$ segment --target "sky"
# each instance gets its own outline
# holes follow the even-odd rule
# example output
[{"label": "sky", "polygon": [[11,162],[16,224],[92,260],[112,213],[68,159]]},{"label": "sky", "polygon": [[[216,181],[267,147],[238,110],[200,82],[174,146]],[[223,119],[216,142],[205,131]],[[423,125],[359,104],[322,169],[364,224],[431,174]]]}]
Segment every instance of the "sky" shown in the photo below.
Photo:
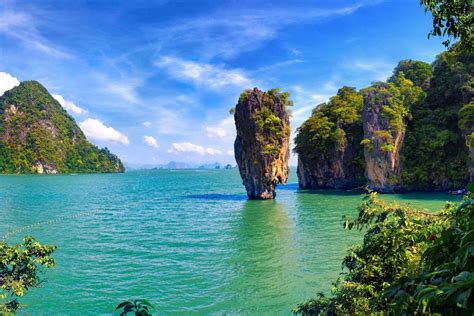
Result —
[{"label": "sky", "polygon": [[[295,104],[291,121],[293,139],[296,130],[317,105],[328,100],[341,86],[366,87],[375,81],[386,80],[400,59],[413,59],[432,62],[443,49],[442,39],[426,38],[431,26],[431,15],[425,13],[417,0],[248,1],[49,1],[20,1],[0,0],[0,94],[25,80],[36,80],[43,84],[76,121],[91,142],[101,147],[107,147],[129,165],[156,165],[174,161],[198,164],[218,162],[235,164],[233,153],[235,126],[229,109],[235,106],[239,95],[244,89],[256,87],[266,90],[276,87],[289,92]],[[289,164],[295,165],[297,159],[293,156]]]}]

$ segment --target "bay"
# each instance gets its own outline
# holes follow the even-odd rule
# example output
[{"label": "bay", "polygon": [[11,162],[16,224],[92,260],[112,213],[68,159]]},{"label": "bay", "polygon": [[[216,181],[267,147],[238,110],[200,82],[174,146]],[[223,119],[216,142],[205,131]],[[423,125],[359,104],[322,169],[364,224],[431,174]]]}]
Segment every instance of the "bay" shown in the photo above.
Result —
[{"label": "bay", "polygon": [[[362,196],[354,192],[297,190],[296,177],[293,169],[287,186],[279,186],[275,201],[248,201],[237,170],[162,170],[132,171],[120,174],[62,175],[0,175],[0,237],[10,243],[19,242],[24,235],[32,235],[41,242],[57,245],[55,268],[44,272],[45,281],[41,288],[33,289],[21,300],[25,305],[24,313],[35,315],[92,315],[112,314],[116,305],[129,298],[146,298],[154,304],[161,315],[218,315],[227,314],[290,315],[293,305],[315,296],[317,291],[328,290],[341,271],[340,264],[347,246],[360,241],[361,234],[342,230],[342,215],[355,216]],[[433,210],[442,208],[446,201],[459,201],[458,197],[437,193],[383,195],[385,199]]]}]

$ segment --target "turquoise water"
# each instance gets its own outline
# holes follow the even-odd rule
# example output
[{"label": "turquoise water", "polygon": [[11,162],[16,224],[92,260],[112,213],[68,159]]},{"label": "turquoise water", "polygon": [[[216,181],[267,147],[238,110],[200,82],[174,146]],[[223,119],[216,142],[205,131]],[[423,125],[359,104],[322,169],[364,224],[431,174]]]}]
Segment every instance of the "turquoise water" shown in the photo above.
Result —
[{"label": "turquoise water", "polygon": [[[154,303],[161,315],[235,314],[290,315],[293,305],[311,297],[318,291],[327,290],[340,272],[340,263],[347,245],[359,241],[359,234],[342,230],[342,215],[356,215],[356,207],[361,199],[360,195],[330,191],[297,191],[296,178],[293,172],[286,187],[279,187],[276,201],[247,201],[237,170],[164,170],[159,171],[136,171],[119,174],[96,175],[0,176],[0,234],[10,243],[19,242],[24,235],[34,235],[40,242],[54,244],[59,247],[55,255],[57,266],[45,273],[46,281],[41,288],[32,290],[22,301],[26,306],[24,312],[36,315],[66,314],[72,315],[111,314],[118,303],[129,298],[145,298]],[[454,196],[438,194],[385,195],[386,199],[403,201],[418,207],[438,209]]]}]

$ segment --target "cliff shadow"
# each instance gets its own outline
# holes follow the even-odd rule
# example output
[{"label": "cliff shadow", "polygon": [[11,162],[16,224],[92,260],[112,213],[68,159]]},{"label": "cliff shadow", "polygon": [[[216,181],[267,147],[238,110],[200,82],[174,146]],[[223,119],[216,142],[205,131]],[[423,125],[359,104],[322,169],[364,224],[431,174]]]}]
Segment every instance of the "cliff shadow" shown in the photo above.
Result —
[{"label": "cliff shadow", "polygon": [[296,192],[296,193],[301,194],[305,194],[326,195],[330,195],[351,196],[361,196],[365,195],[365,191],[361,189],[353,189],[349,190],[339,189],[300,189],[298,188]]},{"label": "cliff shadow", "polygon": [[285,185],[279,183],[276,189],[277,191],[281,190],[296,191],[299,189],[298,183],[289,183]]}]

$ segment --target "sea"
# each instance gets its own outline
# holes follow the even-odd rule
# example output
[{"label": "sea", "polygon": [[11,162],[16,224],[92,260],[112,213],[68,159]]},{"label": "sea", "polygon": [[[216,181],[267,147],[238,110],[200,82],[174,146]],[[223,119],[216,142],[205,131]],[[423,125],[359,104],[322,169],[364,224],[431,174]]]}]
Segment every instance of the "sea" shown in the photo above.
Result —
[{"label": "sea", "polygon": [[[343,216],[355,217],[363,196],[361,192],[328,190],[299,190],[294,168],[287,184],[278,186],[276,200],[248,201],[238,170],[154,170],[132,171],[121,174],[37,175],[0,175],[0,240],[13,244],[20,242],[24,236],[32,235],[41,243],[56,245],[55,268],[41,270],[43,282],[18,300],[25,305],[20,315],[114,315],[115,307],[124,300],[145,298],[155,306],[155,313],[161,315],[292,315],[292,307],[323,292],[329,294],[333,283],[341,273],[341,262],[348,246],[361,242],[362,232],[343,230]],[[411,205],[420,209],[437,210],[443,208],[447,201],[459,201],[459,197],[439,193],[383,194],[383,199]]]}]

